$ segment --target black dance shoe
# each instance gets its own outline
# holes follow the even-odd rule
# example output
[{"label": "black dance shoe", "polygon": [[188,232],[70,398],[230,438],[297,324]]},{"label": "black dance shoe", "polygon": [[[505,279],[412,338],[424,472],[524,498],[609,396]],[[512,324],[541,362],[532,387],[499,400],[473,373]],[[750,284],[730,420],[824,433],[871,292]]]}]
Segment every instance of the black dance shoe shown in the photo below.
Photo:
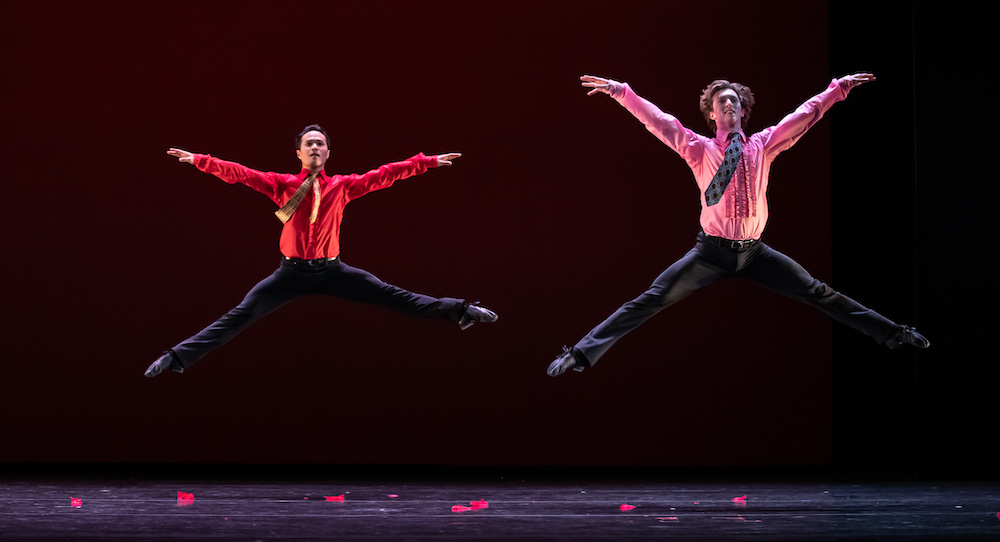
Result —
[{"label": "black dance shoe", "polygon": [[465,305],[463,313],[459,320],[458,324],[462,330],[467,329],[477,322],[494,322],[498,319],[498,315],[494,312],[484,307],[479,306],[478,302]]},{"label": "black dance shoe", "polygon": [[144,374],[147,377],[153,377],[168,369],[181,374],[185,369],[180,364],[176,356],[172,350],[167,350],[155,361],[148,367]]},{"label": "black dance shoe", "polygon": [[919,348],[928,348],[931,342],[911,327],[903,325],[899,327],[894,335],[884,342],[889,348],[894,349],[904,344],[907,344]]},{"label": "black dance shoe", "polygon": [[586,365],[579,362],[574,353],[576,349],[569,349],[564,346],[563,351],[548,367],[547,374],[554,377],[559,375],[571,368],[578,372],[582,372]]}]

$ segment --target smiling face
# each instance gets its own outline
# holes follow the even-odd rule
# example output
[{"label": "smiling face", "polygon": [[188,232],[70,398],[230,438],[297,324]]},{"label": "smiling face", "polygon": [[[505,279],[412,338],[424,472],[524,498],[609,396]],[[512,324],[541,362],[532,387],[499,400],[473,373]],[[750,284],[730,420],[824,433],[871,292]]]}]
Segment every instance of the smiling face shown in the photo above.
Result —
[{"label": "smiling face", "polygon": [[709,118],[715,122],[717,128],[728,132],[732,132],[740,130],[742,126],[742,122],[745,112],[743,108],[738,94],[732,89],[723,89],[715,94],[712,103],[712,109],[710,113]]},{"label": "smiling face", "polygon": [[699,102],[699,108],[712,132],[716,133],[720,128],[729,132],[745,129],[756,100],[750,88],[739,83],[735,83],[722,79],[717,79],[708,85],[702,92]]},{"label": "smiling face", "polygon": [[296,154],[302,163],[302,167],[313,172],[322,171],[329,157],[330,152],[327,140],[323,133],[315,130],[312,130],[302,135]]}]

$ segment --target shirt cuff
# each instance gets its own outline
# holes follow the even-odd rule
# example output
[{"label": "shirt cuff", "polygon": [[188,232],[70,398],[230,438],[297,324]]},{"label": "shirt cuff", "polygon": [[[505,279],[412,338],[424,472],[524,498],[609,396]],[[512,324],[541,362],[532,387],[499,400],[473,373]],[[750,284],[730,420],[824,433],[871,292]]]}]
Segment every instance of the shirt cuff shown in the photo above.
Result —
[{"label": "shirt cuff", "polygon": [[207,167],[209,162],[212,158],[211,155],[203,154],[193,153],[193,164],[200,170],[204,171]]},{"label": "shirt cuff", "polygon": [[613,99],[619,100],[624,97],[626,88],[628,88],[628,84],[615,81],[611,81],[609,84],[609,94]]}]

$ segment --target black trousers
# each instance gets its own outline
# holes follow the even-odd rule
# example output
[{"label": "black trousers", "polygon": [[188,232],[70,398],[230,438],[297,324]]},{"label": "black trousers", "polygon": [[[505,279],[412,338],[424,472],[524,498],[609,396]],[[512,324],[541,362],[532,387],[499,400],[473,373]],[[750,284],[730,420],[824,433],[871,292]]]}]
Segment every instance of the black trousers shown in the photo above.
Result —
[{"label": "black trousers", "polygon": [[836,320],[872,337],[876,342],[883,343],[899,328],[896,324],[878,313],[835,291],[824,283],[814,278],[799,264],[787,256],[758,241],[743,247],[733,247],[731,242],[702,233],[698,235],[696,245],[684,256],[661,273],[645,293],[623,305],[576,344],[575,348],[587,358],[581,364],[592,365],[621,338],[660,311],[686,297],[695,291],[720,279],[739,277],[753,281],[771,290],[815,307]]},{"label": "black trousers", "polygon": [[427,318],[442,318],[458,323],[466,304],[463,300],[452,298],[437,298],[411,292],[385,282],[366,271],[343,264],[339,259],[320,264],[299,260],[283,259],[278,269],[251,289],[240,304],[203,330],[172,348],[183,368],[188,368],[213,349],[223,345],[260,318],[301,296],[323,294],[391,308],[412,316]]}]

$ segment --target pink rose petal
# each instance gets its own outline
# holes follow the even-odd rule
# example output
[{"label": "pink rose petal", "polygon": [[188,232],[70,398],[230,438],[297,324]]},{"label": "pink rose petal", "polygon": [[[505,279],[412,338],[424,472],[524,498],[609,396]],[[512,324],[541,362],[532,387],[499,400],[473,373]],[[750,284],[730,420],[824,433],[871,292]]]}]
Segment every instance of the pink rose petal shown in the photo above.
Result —
[{"label": "pink rose petal", "polygon": [[334,496],[325,496],[325,500],[328,502],[344,502],[345,498],[345,494],[340,494],[342,495]]},{"label": "pink rose petal", "polygon": [[82,498],[72,498],[71,496],[71,507],[75,507],[78,508],[82,506]]},{"label": "pink rose petal", "polygon": [[636,506],[627,504],[623,504],[621,505],[620,506],[620,510],[623,511],[628,511],[632,510],[636,508]]},{"label": "pink rose petal", "polygon": [[451,508],[452,512],[459,513],[474,510],[470,507],[469,507],[461,505],[453,505]]}]

